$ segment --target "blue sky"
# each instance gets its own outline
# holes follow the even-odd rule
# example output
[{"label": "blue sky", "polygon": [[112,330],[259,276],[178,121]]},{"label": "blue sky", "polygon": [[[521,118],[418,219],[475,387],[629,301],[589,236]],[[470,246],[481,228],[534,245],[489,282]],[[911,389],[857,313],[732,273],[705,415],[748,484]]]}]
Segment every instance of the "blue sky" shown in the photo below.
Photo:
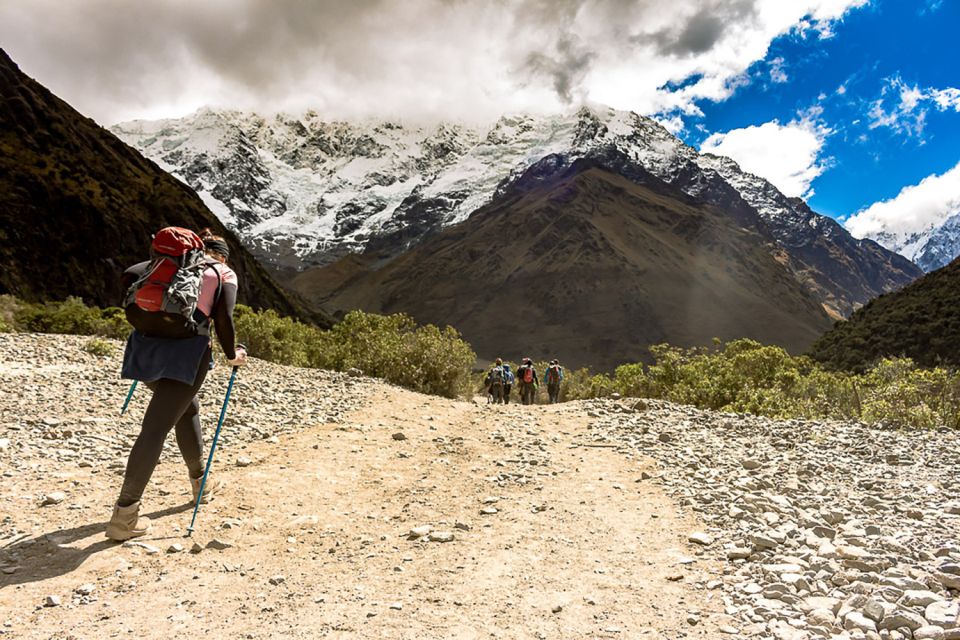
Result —
[{"label": "blue sky", "polygon": [[[809,204],[818,212],[841,218],[879,201],[895,198],[902,188],[920,183],[926,176],[945,173],[960,163],[960,114],[955,101],[942,110],[932,97],[919,97],[914,105],[911,96],[931,96],[933,91],[959,87],[960,1],[920,2],[904,0],[877,0],[851,11],[831,26],[832,36],[824,38],[795,30],[772,41],[765,59],[750,66],[748,83],[723,102],[698,102],[703,117],[686,117],[681,137],[698,147],[710,133],[741,129],[772,121],[783,123],[813,121],[823,134],[817,160],[823,170],[810,184]],[[901,96],[906,91],[906,106]]]}]

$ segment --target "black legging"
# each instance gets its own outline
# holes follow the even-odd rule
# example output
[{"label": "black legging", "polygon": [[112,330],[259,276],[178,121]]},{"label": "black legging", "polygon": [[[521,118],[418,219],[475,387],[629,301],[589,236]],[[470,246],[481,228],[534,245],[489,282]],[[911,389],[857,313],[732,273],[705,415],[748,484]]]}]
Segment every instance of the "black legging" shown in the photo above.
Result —
[{"label": "black legging", "polygon": [[209,366],[211,354],[209,348],[200,361],[195,379],[192,385],[169,379],[163,379],[145,384],[154,392],[144,416],[140,433],[129,455],[123,484],[118,502],[118,506],[128,506],[140,500],[161,455],[164,442],[170,430],[175,426],[176,440],[191,477],[195,478],[201,476],[204,468],[202,458],[203,443],[199,417],[199,402],[196,396],[205,379]]}]

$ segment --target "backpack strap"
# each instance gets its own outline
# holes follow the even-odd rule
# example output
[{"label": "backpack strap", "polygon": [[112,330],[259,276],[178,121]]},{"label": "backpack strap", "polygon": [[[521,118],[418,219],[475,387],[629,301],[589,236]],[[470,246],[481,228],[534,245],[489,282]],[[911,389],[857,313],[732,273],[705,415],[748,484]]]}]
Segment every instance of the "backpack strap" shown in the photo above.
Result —
[{"label": "backpack strap", "polygon": [[205,258],[204,261],[208,268],[213,270],[217,277],[217,289],[214,296],[214,300],[210,312],[210,318],[212,318],[215,310],[220,303],[223,283],[222,275],[216,265],[221,264],[217,261],[209,258]]}]

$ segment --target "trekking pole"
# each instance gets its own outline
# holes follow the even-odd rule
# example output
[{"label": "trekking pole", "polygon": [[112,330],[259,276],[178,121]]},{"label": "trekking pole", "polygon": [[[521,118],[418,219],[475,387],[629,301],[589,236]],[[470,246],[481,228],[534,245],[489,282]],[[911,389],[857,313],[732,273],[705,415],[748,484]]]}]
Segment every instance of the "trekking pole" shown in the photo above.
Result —
[{"label": "trekking pole", "polygon": [[224,402],[220,414],[216,430],[212,441],[208,459],[196,501],[190,525],[187,530],[186,537],[190,537],[194,529],[195,522],[202,499],[206,481],[209,471],[211,467],[221,428],[223,424],[228,404],[232,389],[237,373],[238,367],[234,365],[229,381]]},{"label": "trekking pole", "polygon": [[134,380],[130,387],[120,413],[120,416],[123,416],[128,407],[138,383],[138,381]]}]

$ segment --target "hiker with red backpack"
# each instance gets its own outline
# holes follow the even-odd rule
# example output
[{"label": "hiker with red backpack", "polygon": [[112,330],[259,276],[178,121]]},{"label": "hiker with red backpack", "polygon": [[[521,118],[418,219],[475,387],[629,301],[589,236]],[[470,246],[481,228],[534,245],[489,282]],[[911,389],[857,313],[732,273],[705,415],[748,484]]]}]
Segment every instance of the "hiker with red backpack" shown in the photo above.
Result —
[{"label": "hiker with red backpack", "polygon": [[560,386],[564,376],[563,369],[559,364],[559,360],[555,359],[550,362],[545,373],[543,380],[547,387],[550,404],[554,404],[559,402]]},{"label": "hiker with red backpack", "polygon": [[522,363],[516,373],[516,379],[519,386],[519,391],[522,404],[527,405],[531,405],[535,404],[536,396],[538,390],[539,384],[536,371],[530,358],[524,357]]},{"label": "hiker with red backpack", "polygon": [[[120,541],[144,535],[149,528],[149,520],[139,515],[142,495],[159,460],[165,439],[171,429],[175,429],[177,443],[187,468],[195,503],[199,496],[204,473],[202,436],[197,394],[212,365],[211,328],[215,327],[218,341],[230,365],[238,367],[246,363],[246,350],[235,344],[233,316],[238,286],[237,274],[226,264],[230,251],[223,238],[205,229],[202,237],[187,229],[168,227],[155,234],[151,244],[151,260],[130,267],[124,274],[124,284],[128,287],[124,305],[127,318],[134,327],[124,353],[122,378],[145,382],[153,393],[143,419],[140,433],[130,452],[121,490],[105,533],[108,538]],[[220,485],[207,478],[202,497],[204,503],[213,497]]]}]

